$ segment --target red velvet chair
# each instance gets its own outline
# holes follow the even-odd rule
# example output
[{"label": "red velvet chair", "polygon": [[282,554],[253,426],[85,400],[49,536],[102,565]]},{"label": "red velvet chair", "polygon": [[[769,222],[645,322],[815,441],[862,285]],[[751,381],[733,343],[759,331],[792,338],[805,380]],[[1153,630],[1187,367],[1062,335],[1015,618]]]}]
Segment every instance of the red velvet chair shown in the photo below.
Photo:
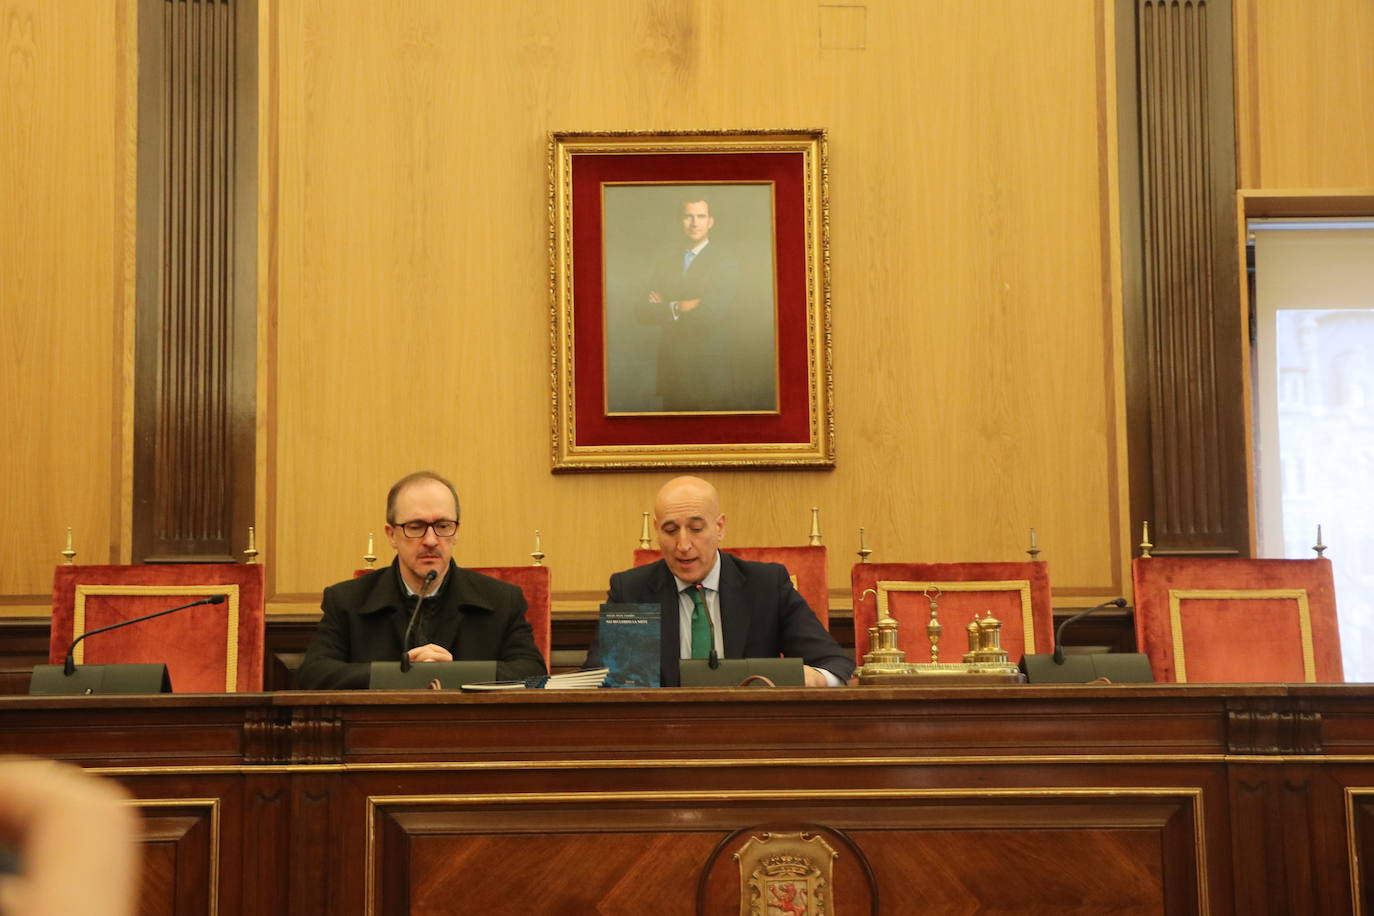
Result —
[{"label": "red velvet chair", "polygon": [[1150,557],[1132,560],[1137,646],[1148,656],[1157,681],[1187,683],[1300,682],[1341,682],[1343,675],[1331,563],[1325,558],[1304,560]]},{"label": "red velvet chair", "polygon": [[[886,607],[892,617],[900,622],[899,643],[908,663],[926,663],[932,660],[926,627],[930,617],[930,602],[923,592],[938,587],[937,601],[942,632],[938,644],[941,662],[960,662],[968,647],[966,628],[975,615],[984,616],[989,610],[1001,623],[1001,645],[1013,662],[1022,655],[1053,651],[1053,624],[1050,580],[1045,562],[999,563],[855,563],[851,571],[856,658],[860,661],[870,649],[869,628],[876,625],[880,607]],[[863,596],[871,588],[877,595]]]},{"label": "red velvet chair", "polygon": [[[786,567],[794,586],[807,602],[823,626],[829,628],[829,595],[826,547],[821,545],[809,546],[757,547],[721,546],[723,550],[741,559],[758,562],[779,563]],[[656,561],[662,557],[660,550],[636,548],[634,552],[634,566],[642,566]]]},{"label": "red velvet chair", "polygon": [[[522,566],[483,567],[471,568],[475,572],[515,585],[521,589],[527,602],[526,619],[532,628],[534,641],[544,659],[546,667],[550,664],[551,642],[551,572],[548,566],[537,565]],[[356,569],[353,576],[357,577],[376,571],[372,568]]]},{"label": "red velvet chair", "polygon": [[160,564],[121,566],[59,565],[55,569],[49,663],[61,664],[72,641],[84,632],[216,594],[228,595],[226,603],[196,607],[90,637],[75,648],[74,659],[80,664],[166,663],[174,693],[260,692],[263,688],[265,633],[264,566],[254,564]]}]

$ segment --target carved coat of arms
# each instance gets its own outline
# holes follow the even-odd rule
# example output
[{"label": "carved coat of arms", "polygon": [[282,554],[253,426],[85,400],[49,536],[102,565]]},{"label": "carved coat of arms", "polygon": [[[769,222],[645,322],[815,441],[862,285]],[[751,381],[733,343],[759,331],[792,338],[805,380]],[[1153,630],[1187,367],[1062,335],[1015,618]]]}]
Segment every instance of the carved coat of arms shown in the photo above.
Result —
[{"label": "carved coat of arms", "polygon": [[806,833],[766,833],[750,837],[733,857],[739,864],[741,885],[740,916],[834,916],[834,903],[831,894],[832,865],[837,853],[819,836]]}]

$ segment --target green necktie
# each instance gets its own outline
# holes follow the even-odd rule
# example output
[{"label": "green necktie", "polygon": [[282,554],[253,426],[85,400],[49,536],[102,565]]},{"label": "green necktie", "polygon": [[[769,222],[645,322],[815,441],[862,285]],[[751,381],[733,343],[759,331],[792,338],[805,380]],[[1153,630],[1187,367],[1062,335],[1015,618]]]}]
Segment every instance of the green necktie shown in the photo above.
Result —
[{"label": "green necktie", "polygon": [[710,654],[713,647],[713,637],[709,614],[703,598],[703,588],[695,585],[687,589],[694,605],[691,630],[692,635],[691,658],[707,658]]}]

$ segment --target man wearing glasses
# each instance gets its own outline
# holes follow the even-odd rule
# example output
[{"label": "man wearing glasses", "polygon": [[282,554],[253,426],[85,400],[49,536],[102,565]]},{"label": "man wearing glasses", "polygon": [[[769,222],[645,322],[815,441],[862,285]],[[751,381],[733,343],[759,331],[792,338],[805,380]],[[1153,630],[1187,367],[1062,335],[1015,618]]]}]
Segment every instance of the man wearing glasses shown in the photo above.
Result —
[{"label": "man wearing glasses", "polygon": [[[385,532],[397,556],[389,567],[325,588],[322,603],[323,616],[296,678],[300,686],[307,689],[367,688],[371,661],[399,661],[404,652],[414,662],[497,659],[499,679],[518,679],[547,673],[542,658],[534,644],[531,627],[525,619],[526,602],[518,587],[459,567],[451,560],[460,522],[459,499],[451,483],[432,471],[411,473],[397,482],[388,493]],[[416,603],[420,603],[408,645],[402,643]]]}]

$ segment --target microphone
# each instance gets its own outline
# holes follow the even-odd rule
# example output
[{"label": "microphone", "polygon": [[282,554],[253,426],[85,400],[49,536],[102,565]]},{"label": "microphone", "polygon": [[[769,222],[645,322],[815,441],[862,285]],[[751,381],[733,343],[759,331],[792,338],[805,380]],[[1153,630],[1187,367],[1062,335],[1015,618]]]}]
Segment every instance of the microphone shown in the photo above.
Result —
[{"label": "microphone", "polygon": [[705,600],[705,591],[702,584],[698,583],[693,586],[700,593],[703,608],[706,608],[706,617],[710,630],[711,647],[708,656],[708,667],[713,670],[718,669],[720,665],[720,660],[716,648],[715,628],[714,623]]},{"label": "microphone", "polygon": [[197,606],[224,603],[228,597],[223,594],[216,594],[187,604],[90,630],[77,637],[68,648],[64,662],[63,673],[66,678],[74,675],[76,671],[76,666],[74,662],[74,650],[81,641],[92,635],[145,621]]},{"label": "microphone", "polygon": [[1065,664],[1065,658],[1062,640],[1062,634],[1067,627],[1078,620],[1106,607],[1113,607],[1124,608],[1127,604],[1125,597],[1119,597],[1108,601],[1103,602],[1088,610],[1069,618],[1061,623],[1055,635],[1055,646],[1053,654],[1053,664],[1061,666]]},{"label": "microphone", "polygon": [[409,672],[412,663],[409,657],[410,639],[414,625],[420,614],[421,605],[427,594],[429,587],[438,576],[438,571],[430,570],[426,575],[423,582],[403,638],[403,648],[400,666],[401,672]]}]

